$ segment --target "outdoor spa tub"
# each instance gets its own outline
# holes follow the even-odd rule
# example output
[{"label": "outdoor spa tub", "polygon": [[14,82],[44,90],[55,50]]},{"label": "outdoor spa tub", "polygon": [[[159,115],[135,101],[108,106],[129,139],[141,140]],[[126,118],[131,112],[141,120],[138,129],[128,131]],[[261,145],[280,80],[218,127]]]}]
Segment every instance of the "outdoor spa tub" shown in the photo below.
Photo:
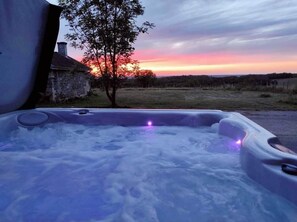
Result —
[{"label": "outdoor spa tub", "polygon": [[281,147],[275,136],[239,113],[208,110],[135,110],[121,109],[117,110],[101,109],[35,109],[8,113],[0,115],[0,218],[5,221],[188,221],[234,221],[293,221],[297,214],[297,178],[296,174],[297,156],[291,151],[284,152],[276,148]]}]

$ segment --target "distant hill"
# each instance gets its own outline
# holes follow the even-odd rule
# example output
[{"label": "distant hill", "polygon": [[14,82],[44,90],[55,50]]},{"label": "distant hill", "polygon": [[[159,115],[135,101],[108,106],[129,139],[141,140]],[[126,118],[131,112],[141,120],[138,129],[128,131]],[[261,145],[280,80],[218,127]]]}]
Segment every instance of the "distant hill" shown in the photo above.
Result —
[{"label": "distant hill", "polygon": [[[154,82],[153,86],[162,88],[165,87],[213,87],[244,88],[267,87],[272,87],[279,88],[281,83],[284,86],[289,79],[297,78],[297,74],[293,73],[272,73],[268,74],[259,74],[237,75],[216,75],[212,76],[204,75],[192,75],[174,76],[158,77]],[[133,78],[129,78],[123,83],[122,87],[141,87]]]},{"label": "distant hill", "polygon": [[163,77],[158,78],[154,85],[157,87],[206,87],[229,86],[264,86],[277,85],[277,80],[293,78],[297,78],[297,74],[287,73],[271,73],[273,74],[259,75],[260,74],[240,75],[213,76],[199,75],[201,76],[191,75],[179,76]]}]

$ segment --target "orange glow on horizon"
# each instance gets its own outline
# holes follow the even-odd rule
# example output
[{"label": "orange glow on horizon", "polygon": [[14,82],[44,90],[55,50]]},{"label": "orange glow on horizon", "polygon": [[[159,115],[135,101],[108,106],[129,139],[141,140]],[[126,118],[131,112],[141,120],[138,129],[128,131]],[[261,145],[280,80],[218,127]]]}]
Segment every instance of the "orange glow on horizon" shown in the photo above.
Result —
[{"label": "orange glow on horizon", "polygon": [[91,74],[96,76],[97,75],[95,74],[99,72],[99,68],[97,66],[93,65],[92,65],[89,67],[93,70],[91,70]]},{"label": "orange glow on horizon", "polygon": [[278,62],[264,62],[260,63],[256,62],[241,63],[227,64],[222,64],[200,65],[191,65],[174,63],[166,63],[140,62],[141,69],[151,69],[160,76],[173,75],[190,75],[190,74],[194,75],[196,74],[201,75],[206,74],[204,75],[227,74],[264,74],[278,72],[296,72],[297,68],[295,61],[282,61]]},{"label": "orange glow on horizon", "polygon": [[278,72],[290,72],[295,73],[297,70],[297,56],[286,58],[285,56],[279,57],[271,55],[241,55],[217,53],[196,55],[184,55],[186,56],[171,55],[157,58],[151,57],[151,52],[146,52],[144,53],[138,52],[135,57],[140,57],[140,67],[143,69],[152,69],[158,76],[175,75],[206,75],[239,74],[264,74]]},{"label": "orange glow on horizon", "polygon": [[[278,57],[274,56],[248,55],[221,54],[217,53],[201,55],[187,55],[183,56],[175,55],[158,56],[157,52],[151,51],[136,51],[133,58],[139,60],[141,69],[150,69],[159,76],[178,75],[202,75],[247,74],[264,74],[278,72],[278,73],[285,72],[297,73],[297,56],[292,58]],[[91,73],[94,74],[99,71],[97,67],[91,67],[92,69]],[[81,61],[81,56],[76,59]]]}]

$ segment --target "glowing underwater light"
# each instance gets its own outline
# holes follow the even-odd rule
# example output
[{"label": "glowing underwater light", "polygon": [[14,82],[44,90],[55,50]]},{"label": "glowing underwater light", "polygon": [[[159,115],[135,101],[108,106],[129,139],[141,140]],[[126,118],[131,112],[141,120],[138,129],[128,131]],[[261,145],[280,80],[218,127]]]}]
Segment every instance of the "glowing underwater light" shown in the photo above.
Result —
[{"label": "glowing underwater light", "polygon": [[152,121],[148,121],[147,124],[148,126],[152,126]]},{"label": "glowing underwater light", "polygon": [[241,140],[237,140],[236,143],[237,145],[241,145],[242,143],[242,141]]}]

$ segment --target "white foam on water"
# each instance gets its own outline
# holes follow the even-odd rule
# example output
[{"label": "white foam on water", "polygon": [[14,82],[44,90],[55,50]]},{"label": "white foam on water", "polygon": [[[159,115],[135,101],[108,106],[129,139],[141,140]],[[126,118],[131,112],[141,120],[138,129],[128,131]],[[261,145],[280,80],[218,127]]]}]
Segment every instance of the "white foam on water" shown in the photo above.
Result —
[{"label": "white foam on water", "polygon": [[95,126],[89,126],[66,124],[51,124],[41,128],[28,129],[20,128],[12,133],[9,139],[0,142],[0,221],[141,221],[166,221],[190,221],[294,221],[297,217],[297,208],[291,203],[263,188],[247,177],[241,169],[239,161],[239,148],[235,141],[216,133],[216,127],[195,128],[185,127],[147,127]]}]

